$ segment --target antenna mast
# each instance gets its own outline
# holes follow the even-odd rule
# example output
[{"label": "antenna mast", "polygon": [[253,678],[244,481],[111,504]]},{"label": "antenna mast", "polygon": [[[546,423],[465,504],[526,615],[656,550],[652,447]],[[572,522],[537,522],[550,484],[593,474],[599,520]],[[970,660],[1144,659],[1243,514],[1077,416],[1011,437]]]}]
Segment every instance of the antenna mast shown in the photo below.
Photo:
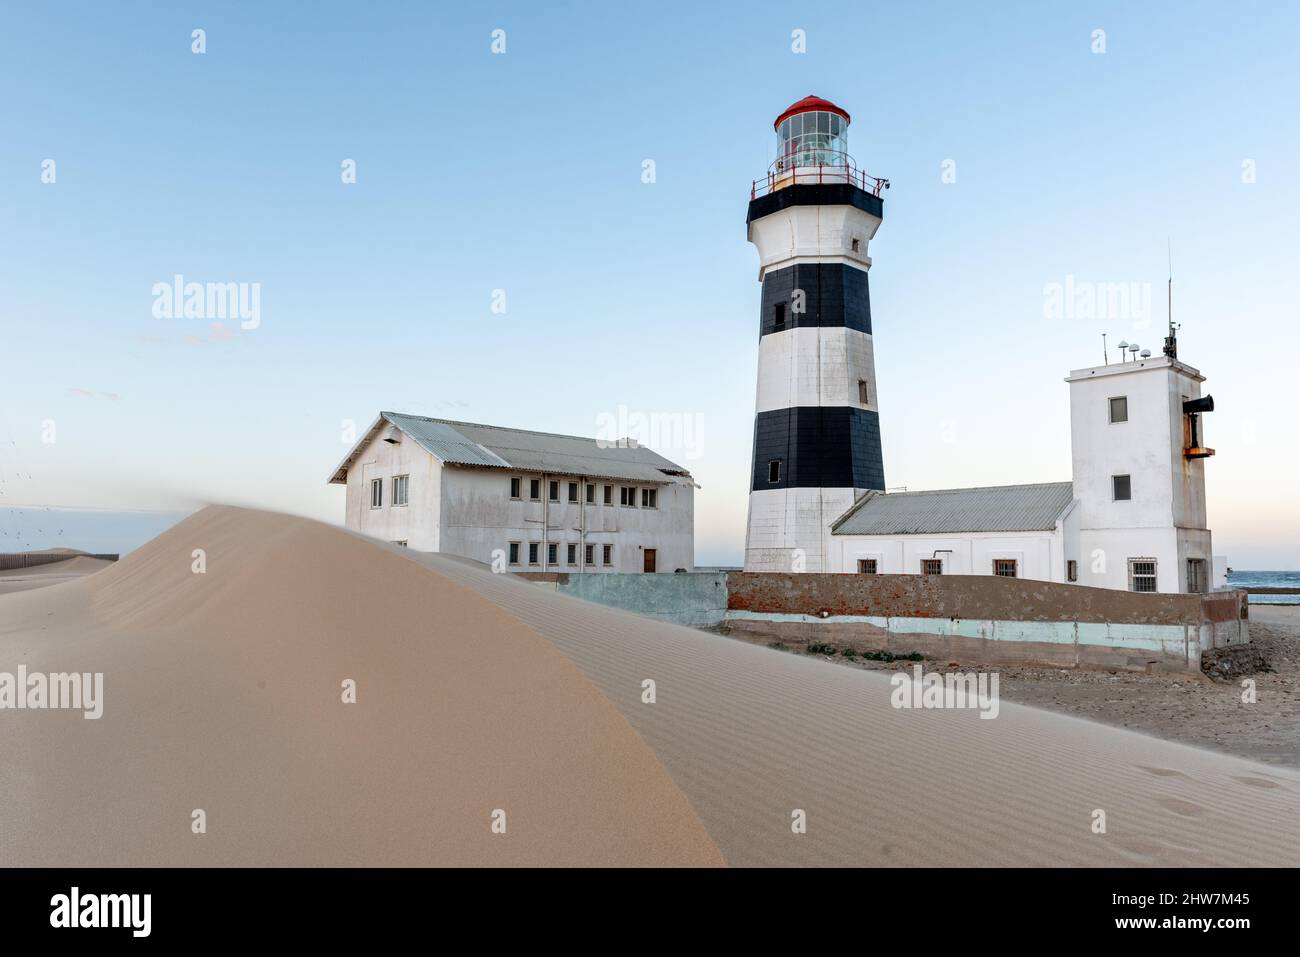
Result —
[{"label": "antenna mast", "polygon": [[1172,319],[1172,263],[1171,242],[1167,240],[1168,264],[1167,307],[1168,335],[1165,339],[1163,353],[1171,359],[1177,359],[1177,341],[1176,336],[1177,328]]}]

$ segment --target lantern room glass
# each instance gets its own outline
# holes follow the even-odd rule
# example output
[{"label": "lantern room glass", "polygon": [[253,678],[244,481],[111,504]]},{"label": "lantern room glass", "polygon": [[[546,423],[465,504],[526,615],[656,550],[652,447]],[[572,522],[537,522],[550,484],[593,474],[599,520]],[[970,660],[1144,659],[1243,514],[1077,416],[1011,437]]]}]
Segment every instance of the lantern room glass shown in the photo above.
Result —
[{"label": "lantern room glass", "polygon": [[826,111],[810,111],[791,116],[778,125],[778,154],[785,168],[804,166],[843,166],[848,164],[847,149],[847,129],[849,124],[838,114]]}]

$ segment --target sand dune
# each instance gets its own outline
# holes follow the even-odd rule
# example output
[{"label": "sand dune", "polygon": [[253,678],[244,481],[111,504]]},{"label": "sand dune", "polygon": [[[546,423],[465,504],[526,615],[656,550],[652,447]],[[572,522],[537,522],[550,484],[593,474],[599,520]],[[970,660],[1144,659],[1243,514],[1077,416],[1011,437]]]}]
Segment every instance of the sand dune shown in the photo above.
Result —
[{"label": "sand dune", "polygon": [[[970,711],[895,710],[886,676],[777,652],[591,605],[452,558],[411,553],[307,520],[231,508],[208,508],[94,577],[0,598],[0,670],[104,672],[104,715],[91,721],[74,712],[0,711],[0,864],[95,865],[141,864],[1088,865],[1300,865],[1300,775],[1005,702],[994,721]],[[208,833],[191,834],[191,811],[206,810]],[[357,681],[357,704],[341,702],[341,681]],[[807,833],[791,832],[795,809],[806,812]],[[496,809],[506,811],[506,834],[490,830]],[[1106,834],[1091,832],[1095,810],[1106,812]],[[656,703],[641,700],[644,679],[656,682]],[[192,572],[194,549],[205,551],[206,573]]]},{"label": "sand dune", "polygon": [[65,549],[52,549],[49,553],[66,552],[73,556],[65,560],[25,568],[0,571],[0,595],[45,587],[59,582],[77,579],[101,571],[113,562]]}]

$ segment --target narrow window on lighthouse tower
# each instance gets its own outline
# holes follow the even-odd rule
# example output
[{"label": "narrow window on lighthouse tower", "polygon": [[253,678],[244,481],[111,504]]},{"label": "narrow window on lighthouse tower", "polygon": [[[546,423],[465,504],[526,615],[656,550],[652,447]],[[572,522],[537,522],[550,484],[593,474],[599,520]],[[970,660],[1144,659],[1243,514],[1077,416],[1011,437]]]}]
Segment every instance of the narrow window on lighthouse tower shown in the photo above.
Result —
[{"label": "narrow window on lighthouse tower", "polygon": [[786,305],[783,303],[778,303],[775,307],[774,325],[776,329],[783,329],[785,326],[785,321]]},{"label": "narrow window on lighthouse tower", "polygon": [[869,395],[867,383],[865,379],[859,379],[858,382],[859,402],[864,405],[869,405]]},{"label": "narrow window on lighthouse tower", "polygon": [[781,464],[781,460],[771,460],[768,464],[768,482],[771,484],[779,483],[780,479]]}]

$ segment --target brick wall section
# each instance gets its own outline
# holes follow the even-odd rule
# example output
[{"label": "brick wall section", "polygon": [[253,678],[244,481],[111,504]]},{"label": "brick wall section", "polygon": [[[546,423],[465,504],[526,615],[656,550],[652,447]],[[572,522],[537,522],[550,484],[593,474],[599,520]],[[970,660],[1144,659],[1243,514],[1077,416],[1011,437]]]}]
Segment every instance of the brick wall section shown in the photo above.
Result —
[{"label": "brick wall section", "polygon": [[728,609],[762,613],[800,614],[817,616],[840,615],[981,620],[1199,625],[1205,622],[1228,622],[1245,618],[1245,595],[1236,591],[1207,595],[1142,594],[1065,584],[980,576],[954,576],[748,573],[728,574]]}]

